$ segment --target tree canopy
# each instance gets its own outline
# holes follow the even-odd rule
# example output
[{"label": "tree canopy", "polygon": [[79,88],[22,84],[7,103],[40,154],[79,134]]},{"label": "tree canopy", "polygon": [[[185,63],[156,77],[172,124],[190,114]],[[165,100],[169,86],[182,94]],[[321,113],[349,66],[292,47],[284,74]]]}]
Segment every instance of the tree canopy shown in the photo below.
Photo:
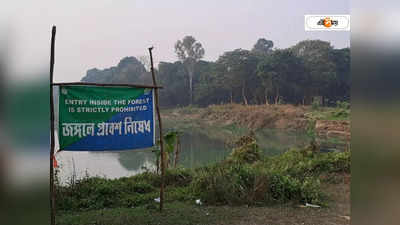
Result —
[{"label": "tree canopy", "polygon": [[[322,97],[325,104],[335,104],[337,100],[344,101],[350,100],[350,48],[336,49],[328,42],[319,40],[304,40],[289,48],[283,49],[273,49],[273,41],[262,38],[258,39],[251,50],[242,49],[240,48],[225,52],[214,62],[201,60],[205,52],[203,46],[193,36],[187,36],[177,41],[174,47],[178,60],[174,62],[160,62],[156,71],[159,82],[164,88],[160,91],[160,102],[162,106],[168,107],[183,106],[193,104],[204,106],[212,104],[231,103],[254,104],[277,104],[281,103],[300,104],[311,104],[314,96]],[[95,69],[88,70],[82,81],[108,83],[138,83],[151,84],[151,76],[144,66],[147,61],[143,59],[139,60],[134,57],[126,57],[115,67],[108,68],[103,70]]]}]

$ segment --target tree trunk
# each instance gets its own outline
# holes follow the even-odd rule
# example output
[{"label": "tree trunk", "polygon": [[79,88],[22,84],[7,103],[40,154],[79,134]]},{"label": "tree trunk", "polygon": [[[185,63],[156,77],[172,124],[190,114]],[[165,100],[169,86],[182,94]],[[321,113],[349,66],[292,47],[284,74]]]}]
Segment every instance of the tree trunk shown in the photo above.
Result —
[{"label": "tree trunk", "polygon": [[233,91],[231,88],[230,97],[230,103],[233,104]]},{"label": "tree trunk", "polygon": [[192,69],[189,69],[189,84],[190,94],[189,92],[190,96],[190,105],[192,105],[193,101],[193,85],[192,87],[193,83],[193,73]]},{"label": "tree trunk", "polygon": [[268,98],[268,91],[269,90],[265,89],[265,104],[268,105],[269,105]]},{"label": "tree trunk", "polygon": [[243,82],[242,89],[242,94],[243,100],[245,105],[248,105],[248,103],[247,99],[245,95],[245,82]]},{"label": "tree trunk", "polygon": [[279,98],[279,88],[277,88],[275,99],[275,104],[278,104]]}]

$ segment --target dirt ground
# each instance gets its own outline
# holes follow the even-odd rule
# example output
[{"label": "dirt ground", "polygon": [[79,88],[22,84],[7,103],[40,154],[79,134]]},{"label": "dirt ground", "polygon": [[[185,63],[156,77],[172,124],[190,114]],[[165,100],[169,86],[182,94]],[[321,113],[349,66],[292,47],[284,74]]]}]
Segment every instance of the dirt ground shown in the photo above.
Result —
[{"label": "dirt ground", "polygon": [[[214,105],[204,108],[178,108],[166,111],[162,113],[163,117],[168,120],[173,120],[182,122],[186,121],[192,123],[196,122],[211,125],[215,124],[224,125],[236,124],[251,130],[256,130],[262,128],[280,129],[289,130],[304,130],[308,128],[310,124],[309,123],[313,113],[310,106],[276,105],[253,105],[228,104],[224,105]],[[346,120],[328,120],[321,118],[312,118],[316,120],[315,129],[319,135],[349,138],[350,134],[350,121]],[[324,114],[323,110],[317,114]]]},{"label": "dirt ground", "polygon": [[307,107],[287,105],[251,105],[247,106],[236,104],[228,104],[226,105],[213,105],[206,108],[194,108],[190,110],[186,108],[180,109],[175,109],[167,113],[163,113],[163,116],[170,119],[179,118],[180,120],[203,121],[209,124],[213,124],[215,123],[227,125],[234,123],[246,127],[250,129],[269,128],[294,129],[304,128],[307,124],[307,118],[305,118],[305,114],[307,111]]},{"label": "dirt ground", "polygon": [[336,184],[324,184],[325,188],[331,200],[328,207],[319,208],[315,208],[300,206],[288,206],[266,207],[257,207],[241,208],[238,213],[245,216],[239,216],[232,221],[227,220],[227,221],[219,224],[224,225],[229,225],[227,224],[236,225],[350,225],[350,175],[339,175],[337,179],[341,180]]}]

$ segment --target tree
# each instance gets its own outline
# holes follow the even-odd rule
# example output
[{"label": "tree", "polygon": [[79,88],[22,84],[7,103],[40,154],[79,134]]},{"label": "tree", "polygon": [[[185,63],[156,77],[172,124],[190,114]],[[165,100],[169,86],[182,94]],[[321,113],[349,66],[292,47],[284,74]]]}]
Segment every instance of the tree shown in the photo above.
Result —
[{"label": "tree", "polygon": [[160,90],[160,102],[162,106],[171,105],[169,106],[186,105],[190,103],[189,95],[187,95],[188,85],[188,80],[185,71],[184,65],[179,61],[174,63],[164,62],[160,62],[158,66],[158,78],[160,83],[164,88]]},{"label": "tree", "polygon": [[231,90],[231,102],[233,102],[233,93],[235,88],[241,88],[241,96],[245,105],[249,104],[246,92],[247,87],[250,81],[254,78],[255,74],[255,69],[257,65],[258,61],[255,55],[251,54],[249,50],[237,49],[236,50],[224,53],[217,61],[219,65],[219,69],[224,80],[225,85]]},{"label": "tree", "polygon": [[259,56],[264,56],[271,52],[274,45],[273,41],[269,40],[267,40],[264,38],[259,38],[256,43],[253,47],[251,51],[255,54]]},{"label": "tree", "polygon": [[271,92],[275,96],[274,99],[275,104],[279,104],[278,103],[282,95],[293,98],[289,100],[296,100],[293,97],[301,94],[301,87],[304,87],[306,81],[304,76],[305,72],[305,69],[301,59],[294,55],[288,48],[284,50],[277,50],[272,53],[261,62],[259,64],[257,68],[257,75],[262,79],[265,90],[265,94],[266,104],[268,104],[268,93]]},{"label": "tree", "polygon": [[336,66],[336,82],[331,82],[330,88],[328,89],[326,94],[330,97],[328,98],[334,102],[338,100],[342,101],[346,101],[350,100],[350,88],[351,84],[350,69],[350,48],[345,48],[341,49],[333,49],[332,56],[333,56],[333,60]]},{"label": "tree", "polygon": [[178,58],[184,65],[187,70],[189,77],[189,87],[190,104],[194,103],[193,102],[193,83],[194,67],[197,61],[201,59],[204,55],[205,51],[200,42],[197,42],[195,38],[191,36],[185,36],[182,40],[178,40],[175,45],[175,51],[178,57]]},{"label": "tree", "polygon": [[110,67],[103,70],[100,70],[96,68],[88,70],[86,76],[80,80],[86,82],[101,83],[142,83],[145,79],[147,72],[143,64],[138,60],[134,57],[126,57],[121,59],[117,66]]},{"label": "tree", "polygon": [[146,70],[146,71],[150,71],[151,67],[151,63],[149,57],[144,55],[139,55],[141,56],[137,56],[137,59],[142,63]]},{"label": "tree", "polygon": [[331,83],[336,81],[336,66],[333,60],[333,48],[329,42],[318,40],[306,40],[300,42],[291,48],[294,54],[302,59],[306,68],[307,72],[307,83],[309,84],[306,97],[309,104],[312,96],[318,95],[323,97],[324,93],[328,88]]},{"label": "tree", "polygon": [[195,77],[193,81],[194,83],[194,103],[201,106],[206,106],[210,104],[215,103],[222,102],[224,99],[224,89],[219,88],[215,71],[215,63],[201,60],[195,65]]}]

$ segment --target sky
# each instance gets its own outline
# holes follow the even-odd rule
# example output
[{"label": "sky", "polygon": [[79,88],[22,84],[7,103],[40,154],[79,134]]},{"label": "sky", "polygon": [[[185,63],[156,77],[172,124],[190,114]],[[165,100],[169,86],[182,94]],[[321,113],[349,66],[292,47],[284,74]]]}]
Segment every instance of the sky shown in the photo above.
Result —
[{"label": "sky", "polygon": [[50,48],[51,29],[52,25],[57,25],[55,67],[54,78],[56,82],[69,82],[78,81],[85,75],[87,70],[93,68],[102,69],[117,65],[120,59],[127,56],[148,56],[148,47],[154,46],[153,54],[156,62],[165,61],[172,62],[178,60],[174,51],[175,42],[187,35],[192,35],[202,44],[205,50],[204,59],[214,61],[225,52],[239,48],[250,49],[260,37],[272,40],[276,48],[286,48],[306,39],[318,39],[328,41],[336,48],[350,47],[350,32],[304,31],[304,14],[350,14],[350,0],[336,0],[330,4],[325,4],[315,0],[257,0],[240,1],[236,0],[204,0],[200,1],[178,0],[160,1],[150,0],[125,0],[67,1],[51,0],[29,1],[6,1],[0,9],[0,34],[0,48],[6,51],[8,69],[14,80],[29,79],[40,73],[48,73]]}]

